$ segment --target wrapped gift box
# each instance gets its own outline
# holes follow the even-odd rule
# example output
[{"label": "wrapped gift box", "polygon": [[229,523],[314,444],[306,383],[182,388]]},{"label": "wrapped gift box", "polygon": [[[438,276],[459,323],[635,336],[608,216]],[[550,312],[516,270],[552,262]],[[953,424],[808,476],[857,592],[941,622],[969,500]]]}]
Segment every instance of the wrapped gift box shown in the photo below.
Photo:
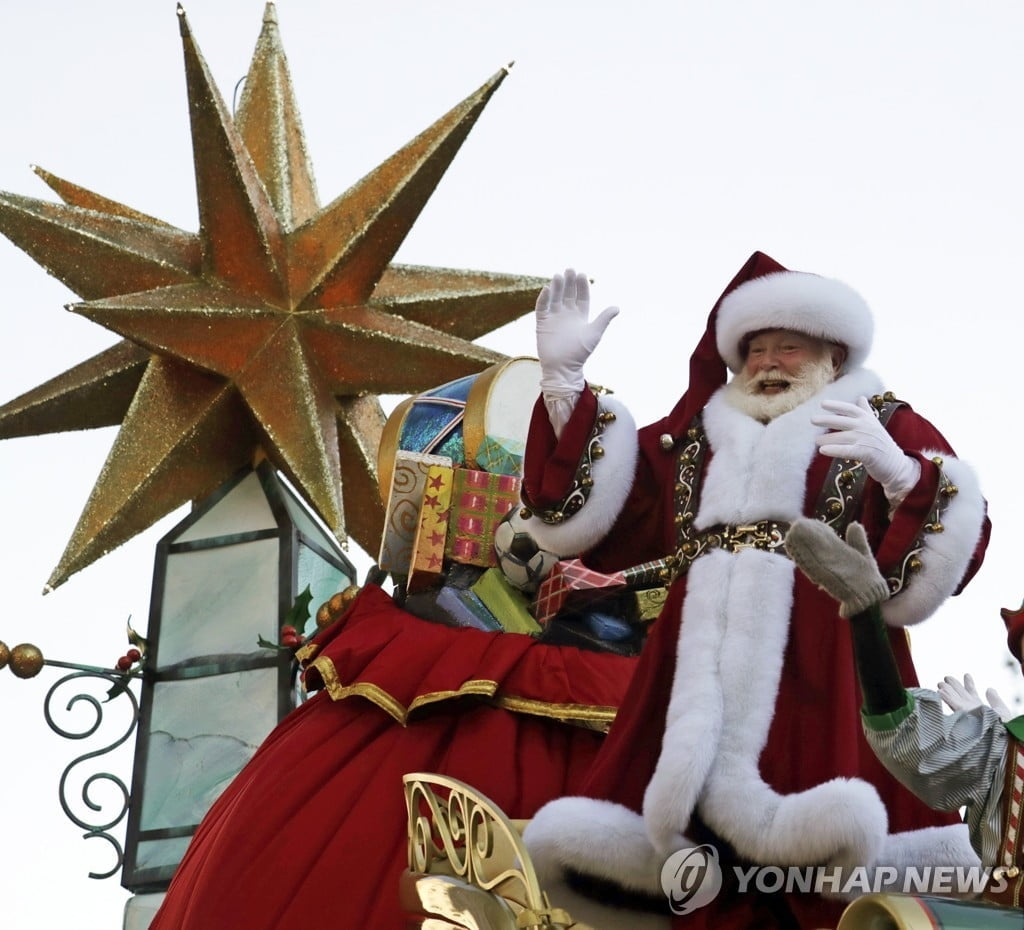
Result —
[{"label": "wrapped gift box", "polygon": [[579,559],[560,560],[539,587],[533,605],[533,613],[539,623],[544,624],[564,609],[581,606],[622,591],[627,587],[625,573],[604,574],[587,568]]},{"label": "wrapped gift box", "polygon": [[494,528],[507,513],[520,505],[520,479],[514,475],[495,474],[473,469],[455,469],[448,537],[444,554],[452,561],[484,567],[493,567],[497,565],[493,545]]},{"label": "wrapped gift box", "polygon": [[440,585],[444,564],[444,553],[447,536],[453,484],[453,469],[447,465],[433,464],[429,466],[424,486],[417,530],[413,543],[407,590],[412,593]]},{"label": "wrapped gift box", "polygon": [[637,621],[648,621],[656,619],[660,614],[667,598],[668,589],[662,586],[634,591],[633,596],[635,600],[636,616]]},{"label": "wrapped gift box", "polygon": [[506,475],[521,476],[525,442],[522,440],[494,437],[486,434],[476,454],[476,462],[484,471]]},{"label": "wrapped gift box", "polygon": [[512,587],[497,568],[488,568],[472,587],[472,591],[507,632],[532,634],[540,631],[540,627],[530,612],[528,599],[521,592]]},{"label": "wrapped gift box", "polygon": [[434,588],[407,595],[403,603],[403,608],[420,618],[449,626],[473,628],[489,632],[496,632],[502,629],[497,620],[470,590],[445,585],[439,588]]},{"label": "wrapped gift box", "polygon": [[409,572],[412,564],[413,544],[419,525],[419,519],[428,473],[431,465],[442,465],[451,467],[453,461],[447,457],[402,450],[396,453],[388,499],[385,523],[377,563],[383,571],[405,576]]},{"label": "wrapped gift box", "polygon": [[437,599],[438,604],[448,611],[451,615],[458,618],[460,625],[469,626],[488,631],[497,631],[503,629],[497,619],[487,608],[473,591],[469,589],[462,589],[450,586],[446,586],[441,589]]}]

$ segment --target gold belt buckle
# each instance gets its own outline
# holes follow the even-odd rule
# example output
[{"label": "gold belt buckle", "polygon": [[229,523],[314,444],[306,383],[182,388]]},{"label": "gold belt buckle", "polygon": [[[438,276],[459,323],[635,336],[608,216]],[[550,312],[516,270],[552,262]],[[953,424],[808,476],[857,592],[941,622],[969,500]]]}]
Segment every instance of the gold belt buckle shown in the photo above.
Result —
[{"label": "gold belt buckle", "polygon": [[748,548],[766,548],[768,537],[763,522],[758,524],[740,525],[726,528],[726,536],[728,543],[728,548],[733,552]]},{"label": "gold belt buckle", "polygon": [[773,521],[765,519],[753,524],[726,527],[724,535],[729,550],[733,552],[749,548],[767,551],[773,551],[782,545],[784,534],[780,527]]}]

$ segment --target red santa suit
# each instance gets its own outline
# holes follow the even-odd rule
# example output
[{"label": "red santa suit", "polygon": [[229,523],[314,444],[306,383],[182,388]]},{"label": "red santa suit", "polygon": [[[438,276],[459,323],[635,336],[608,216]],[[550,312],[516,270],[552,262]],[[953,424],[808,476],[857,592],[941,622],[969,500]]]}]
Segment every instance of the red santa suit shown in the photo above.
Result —
[{"label": "red santa suit", "polygon": [[[683,525],[700,555],[684,557],[661,616],[655,623],[621,711],[580,796],[557,799],[537,813],[525,836],[543,885],[577,919],[602,927],[665,926],[666,918],[602,908],[578,891],[577,873],[666,901],[659,876],[670,852],[709,841],[717,848],[727,880],[714,901],[675,920],[685,927],[832,927],[843,904],[813,895],[771,896],[739,893],[728,881],[731,864],[855,866],[976,863],[962,824],[926,808],[886,774],[861,736],[860,701],[847,624],[838,619],[836,604],[797,572],[780,544],[787,523],[800,515],[857,519],[864,524],[880,567],[896,594],[883,607],[902,674],[916,682],[904,628],[927,617],[970,579],[980,563],[989,532],[984,502],[972,473],[933,426],[904,403],[893,410],[886,427],[900,448],[920,464],[920,478],[894,509],[870,476],[857,493],[844,495],[854,463],[839,478],[814,441],[826,430],[810,423],[824,399],[847,401],[883,394],[879,377],[861,366],[871,343],[871,315],[860,296],[839,282],[788,270],[756,252],[716,304],[690,366],[691,387],[668,417],[637,432],[623,405],[585,390],[558,439],[540,402],[535,412],[526,457],[525,494],[538,513],[522,522],[540,544],[564,555],[581,553],[598,570],[618,569],[675,552]],[[741,412],[725,396],[726,363],[735,371],[742,367],[741,339],[764,329],[791,329],[846,346],[849,355],[839,377],[813,398],[764,424]],[[711,537],[728,540],[735,527],[760,525],[770,537],[764,548],[707,544]]]}]

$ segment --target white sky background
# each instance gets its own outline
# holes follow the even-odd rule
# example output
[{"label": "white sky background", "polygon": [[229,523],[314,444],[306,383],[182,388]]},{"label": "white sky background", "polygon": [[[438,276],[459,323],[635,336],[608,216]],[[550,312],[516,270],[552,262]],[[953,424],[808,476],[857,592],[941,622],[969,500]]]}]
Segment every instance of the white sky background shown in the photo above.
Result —
[{"label": "white sky background", "polygon": [[[327,203],[514,58],[517,64],[486,110],[399,253],[402,262],[544,276],[571,263],[595,278],[595,303],[623,308],[587,370],[592,380],[612,386],[644,423],[665,413],[685,386],[686,361],[715,298],[753,249],[762,249],[789,267],[841,277],[863,293],[876,312],[876,345],[868,364],[936,425],[980,474],[995,527],[987,562],[972,587],[913,635],[923,682],[967,670],[1011,696],[1020,676],[1007,667],[999,607],[1016,607],[1024,594],[1015,533],[1024,522],[1016,461],[1021,449],[1018,405],[1024,299],[1017,268],[1024,243],[1024,134],[1021,129],[1024,5],[1008,2],[672,2],[359,2],[280,1],[279,18],[322,201]],[[189,230],[197,226],[183,67],[173,1],[104,0],[100,3],[0,0],[1,190],[53,199],[28,168],[31,163]],[[0,442],[4,528],[0,640],[36,642],[50,658],[109,666],[125,651],[124,620],[146,628],[154,544],[183,514],[167,519],[43,598],[39,590],[58,560],[114,437],[112,430]],[[109,847],[85,840],[57,805],[57,783],[64,766],[88,747],[55,737],[42,719],[42,697],[59,675],[48,669],[31,682],[0,674],[2,923],[5,928],[70,925],[88,930],[119,928],[125,894],[115,880],[92,881],[86,873],[109,868]],[[8,400],[117,341],[114,335],[61,309],[75,297],[4,238],[0,243],[0,402]],[[225,98],[247,69],[263,14],[260,0],[195,0],[186,8],[197,40]],[[533,354],[531,323],[522,320],[480,341],[511,354]],[[130,780],[130,759],[105,764]]]}]

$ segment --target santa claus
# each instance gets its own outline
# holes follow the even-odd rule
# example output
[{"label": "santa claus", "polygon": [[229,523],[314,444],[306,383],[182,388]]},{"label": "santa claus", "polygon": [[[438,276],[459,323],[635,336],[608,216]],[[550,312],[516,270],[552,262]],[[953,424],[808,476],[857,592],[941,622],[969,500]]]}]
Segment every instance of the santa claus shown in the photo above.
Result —
[{"label": "santa claus", "polygon": [[[522,525],[543,547],[609,571],[674,554],[674,575],[665,608],[654,626],[625,701],[582,794],[553,801],[536,814],[526,833],[526,842],[551,899],[594,926],[664,926],[668,908],[661,880],[662,865],[674,851],[708,843],[719,860],[725,885],[713,900],[679,918],[689,927],[833,927],[843,903],[806,893],[755,894],[730,883],[733,865],[854,867],[977,864],[962,823],[927,808],[892,779],[865,744],[859,722],[860,695],[845,624],[828,622],[836,604],[797,571],[781,544],[790,523],[803,515],[820,519],[841,534],[853,519],[861,522],[892,595],[882,608],[904,681],[916,681],[904,628],[925,619],[968,582],[980,564],[990,529],[976,479],[939,432],[863,365],[872,343],[873,321],[866,302],[845,283],[789,269],[755,252],[716,303],[691,361],[689,389],[666,418],[638,431],[621,403],[587,388],[581,369],[617,310],[589,319],[588,280],[570,270],[542,290],[536,307],[543,394],[534,412],[526,455]],[[639,914],[648,901],[664,914]]]}]

